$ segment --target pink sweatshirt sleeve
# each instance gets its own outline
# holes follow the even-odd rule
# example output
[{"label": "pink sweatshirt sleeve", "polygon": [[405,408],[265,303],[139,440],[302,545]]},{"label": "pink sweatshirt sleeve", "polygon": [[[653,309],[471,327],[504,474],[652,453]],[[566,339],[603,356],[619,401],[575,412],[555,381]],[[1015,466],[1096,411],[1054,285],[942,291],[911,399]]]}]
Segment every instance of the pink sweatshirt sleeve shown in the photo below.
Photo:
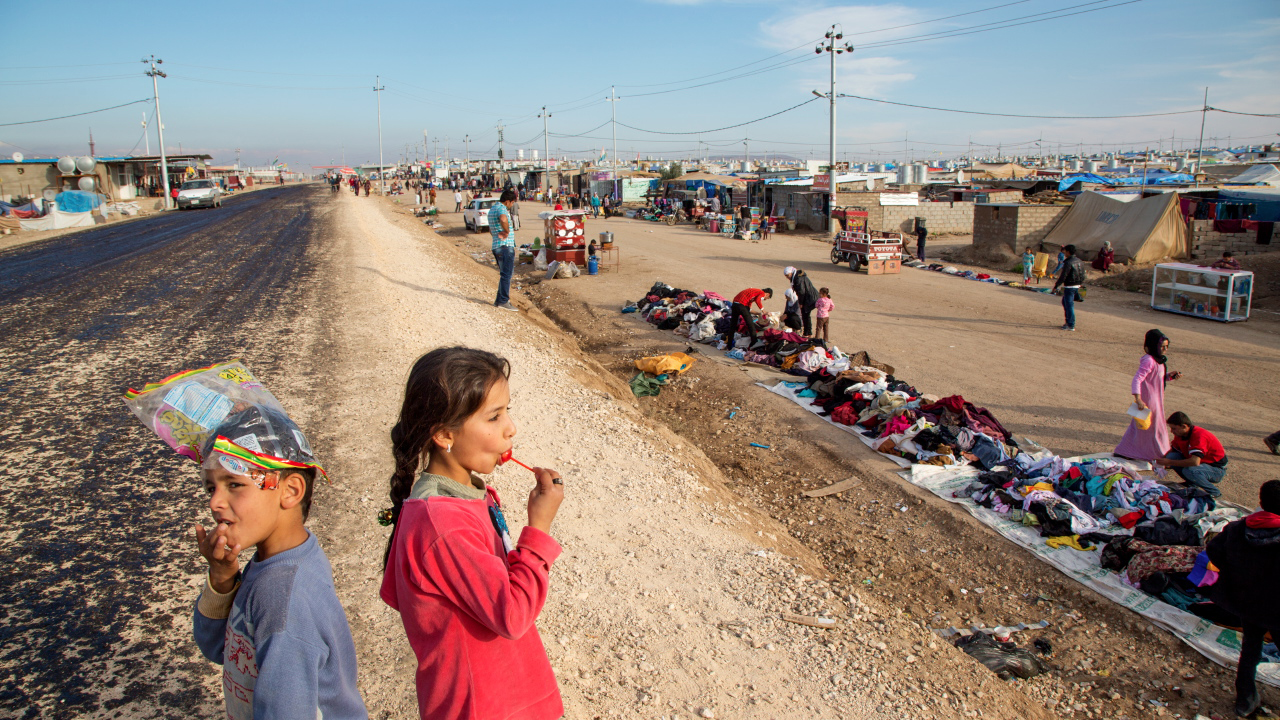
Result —
[{"label": "pink sweatshirt sleeve", "polygon": [[1141,395],[1141,385],[1147,376],[1158,369],[1159,365],[1151,356],[1144,354],[1138,369],[1133,378],[1131,384],[1131,394]]},{"label": "pink sweatshirt sleeve", "polygon": [[456,527],[433,543],[424,561],[424,567],[444,596],[478,622],[504,638],[513,639],[521,637],[532,627],[544,604],[548,593],[549,569],[561,552],[559,544],[547,534],[530,527],[524,527],[516,547],[507,557],[507,562],[493,552],[492,528]]}]

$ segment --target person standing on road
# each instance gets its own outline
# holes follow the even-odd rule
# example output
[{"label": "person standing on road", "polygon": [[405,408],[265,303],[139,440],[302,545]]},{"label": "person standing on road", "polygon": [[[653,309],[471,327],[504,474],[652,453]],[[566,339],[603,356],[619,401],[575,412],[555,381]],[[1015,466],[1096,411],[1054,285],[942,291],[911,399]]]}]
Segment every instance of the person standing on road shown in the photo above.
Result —
[{"label": "person standing on road", "polygon": [[817,318],[814,334],[819,337],[825,343],[829,343],[829,324],[830,314],[834,307],[834,303],[830,296],[829,288],[823,287],[819,289],[819,297],[816,304]]},{"label": "person standing on road", "polygon": [[1270,632],[1273,640],[1280,638],[1280,604],[1275,601],[1280,595],[1280,480],[1269,480],[1259,488],[1260,510],[1229,524],[1206,545],[1206,554],[1218,571],[1217,581],[1203,589],[1214,602],[1240,619],[1243,630],[1235,684],[1236,689],[1235,712],[1240,717],[1250,716],[1260,708],[1261,699],[1256,686],[1256,668],[1260,660],[1265,633]]},{"label": "person standing on road", "polygon": [[735,295],[731,307],[730,325],[726,337],[726,350],[734,350],[739,321],[745,322],[746,329],[751,339],[751,344],[755,343],[757,337],[755,319],[750,308],[753,303],[762,311],[764,299],[770,299],[773,293],[771,288],[760,289],[748,288]]},{"label": "person standing on road", "polygon": [[511,212],[516,200],[516,193],[511,190],[503,190],[498,203],[494,203],[488,214],[488,224],[492,238],[492,250],[500,273],[499,284],[494,305],[502,309],[514,311],[518,310],[510,302],[510,282],[514,271],[515,257],[515,234]]},{"label": "person standing on road", "polygon": [[430,206],[434,207],[436,205],[437,193],[436,188],[434,183],[431,183],[429,189],[429,194]]},{"label": "person standing on road", "polygon": [[812,312],[816,306],[818,298],[818,292],[804,271],[788,265],[784,270],[784,275],[789,281],[798,296],[800,305],[800,312],[803,323],[802,334],[806,337],[812,337]]},{"label": "person standing on road", "polygon": [[1054,287],[1055,292],[1062,286],[1062,303],[1064,310],[1064,321],[1063,330],[1074,331],[1076,323],[1074,303],[1081,300],[1080,289],[1085,279],[1085,272],[1083,264],[1076,255],[1076,248],[1072,243],[1062,247],[1062,254],[1066,257]]},{"label": "person standing on road", "polygon": [[928,234],[927,228],[921,223],[917,222],[916,230],[917,246],[917,257],[920,262],[926,262],[925,252],[926,248],[926,242]]},{"label": "person standing on road", "polygon": [[1150,426],[1145,430],[1140,429],[1136,422],[1131,422],[1113,454],[1137,460],[1153,460],[1164,457],[1170,450],[1169,430],[1165,421],[1164,406],[1164,390],[1167,382],[1181,378],[1181,372],[1167,370],[1167,358],[1165,354],[1169,346],[1169,340],[1159,329],[1151,329],[1145,335],[1143,347],[1145,352],[1131,383],[1131,391],[1134,403],[1140,410],[1150,410]]},{"label": "person standing on road", "polygon": [[596,218],[600,217],[602,199],[599,194],[592,193],[591,198],[592,216]]},{"label": "person standing on road", "polygon": [[463,196],[460,190],[454,190],[455,209],[455,213],[462,211],[463,205]]}]

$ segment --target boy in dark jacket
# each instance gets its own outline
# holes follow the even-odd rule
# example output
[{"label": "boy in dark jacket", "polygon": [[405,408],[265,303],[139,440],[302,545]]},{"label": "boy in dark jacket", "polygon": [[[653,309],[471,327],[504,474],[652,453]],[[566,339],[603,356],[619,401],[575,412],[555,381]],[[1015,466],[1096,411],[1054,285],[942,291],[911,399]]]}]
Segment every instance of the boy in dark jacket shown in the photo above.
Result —
[{"label": "boy in dark jacket", "polygon": [[802,336],[807,337],[812,337],[812,313],[816,305],[818,297],[817,291],[805,272],[792,266],[786,266],[784,270],[784,275],[789,281],[798,298],[800,307],[800,316],[802,320]]},{"label": "boy in dark jacket", "polygon": [[1055,293],[1059,287],[1063,287],[1062,302],[1064,310],[1064,321],[1063,330],[1074,331],[1076,323],[1074,308],[1074,303],[1082,299],[1079,293],[1085,279],[1085,272],[1083,264],[1076,255],[1076,247],[1072,244],[1068,244],[1061,249],[1066,258],[1054,287]]},{"label": "boy in dark jacket", "polygon": [[1238,616],[1242,622],[1243,634],[1237,672],[1235,712],[1243,718],[1260,708],[1261,700],[1255,681],[1256,666],[1259,662],[1265,634],[1269,631],[1274,640],[1280,640],[1280,480],[1272,480],[1263,484],[1259,491],[1261,510],[1227,525],[1206,547],[1209,558],[1219,571],[1219,578],[1210,588],[1212,597],[1217,604]]}]

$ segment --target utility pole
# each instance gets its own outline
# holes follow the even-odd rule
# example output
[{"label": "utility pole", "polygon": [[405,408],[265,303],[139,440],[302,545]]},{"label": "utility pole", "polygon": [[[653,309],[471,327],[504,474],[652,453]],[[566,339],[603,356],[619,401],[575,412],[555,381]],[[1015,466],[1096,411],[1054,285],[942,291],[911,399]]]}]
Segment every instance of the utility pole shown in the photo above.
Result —
[{"label": "utility pole", "polygon": [[750,172],[751,170],[750,164],[749,143],[749,137],[744,139],[745,155],[745,163],[744,167],[746,172]]},{"label": "utility pole", "polygon": [[548,118],[552,115],[547,112],[546,106],[542,106],[542,111],[539,117],[544,120],[544,177],[546,189],[545,192],[549,194],[551,190],[551,182],[549,158],[549,149]]},{"label": "utility pole", "polygon": [[465,153],[465,160],[466,162],[464,178],[469,189],[470,172],[471,166],[470,167],[469,146],[469,134],[464,135]]},{"label": "utility pole", "polygon": [[379,172],[381,191],[382,195],[386,196],[385,178],[381,127],[381,111],[380,100],[381,92],[385,90],[380,81],[380,76],[376,76],[375,86],[372,88],[377,97],[378,139],[379,149]]},{"label": "utility pole", "polygon": [[1205,88],[1204,103],[1202,109],[1202,123],[1199,136],[1197,155],[1197,159],[1194,171],[1195,181],[1195,187],[1199,188],[1199,173],[1201,169],[1203,160],[1202,155],[1205,124],[1205,120],[1208,108],[1207,100],[1208,92],[1208,87]]},{"label": "utility pole", "polygon": [[611,85],[611,97],[606,99],[611,102],[611,120],[613,144],[613,155],[611,159],[613,186],[613,192],[615,199],[620,197],[618,191],[617,165],[616,126],[616,103],[618,99],[616,95],[616,88]]},{"label": "utility pole", "polygon": [[156,66],[163,63],[163,59],[158,59],[152,54],[149,58],[144,58],[141,62],[149,64],[149,69],[146,73],[153,81],[153,95],[155,107],[161,161],[160,165],[163,193],[164,191],[163,206],[166,210],[170,208],[170,189],[166,155],[163,136],[163,125],[158,94],[158,78],[168,76],[163,72],[158,70]]},{"label": "utility pole", "polygon": [[142,120],[141,124],[144,132],[145,149],[145,153],[148,157],[150,155],[149,140],[149,136],[147,132],[147,126],[148,124],[145,112],[142,112]]},{"label": "utility pole", "polygon": [[[829,205],[828,214],[829,220],[828,229],[829,233],[835,226],[834,215],[837,198],[836,147],[836,55],[853,51],[853,45],[848,43],[838,47],[835,43],[843,38],[842,29],[839,24],[833,24],[824,36],[827,40],[826,44],[820,43],[815,49],[815,54],[821,54],[824,50],[830,54],[830,86],[828,96],[830,104],[829,153]],[[813,95],[822,96],[818,91],[813,91]]]},{"label": "utility pole", "polygon": [[497,126],[498,136],[498,171],[495,175],[495,187],[500,190],[505,183],[505,177],[504,160],[505,156],[504,145],[505,141],[504,134],[504,127],[500,119]]}]

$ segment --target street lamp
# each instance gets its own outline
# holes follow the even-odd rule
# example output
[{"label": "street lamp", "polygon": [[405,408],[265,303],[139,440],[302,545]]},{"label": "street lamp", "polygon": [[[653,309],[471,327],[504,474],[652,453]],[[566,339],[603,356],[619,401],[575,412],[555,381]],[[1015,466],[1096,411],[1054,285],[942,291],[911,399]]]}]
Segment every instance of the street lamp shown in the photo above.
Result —
[{"label": "street lamp", "polygon": [[[815,47],[815,53],[820,55],[824,51],[830,53],[830,88],[827,96],[830,104],[829,153],[829,166],[828,170],[829,180],[830,213],[834,213],[836,202],[837,181],[836,168],[836,70],[835,57],[846,52],[852,53],[854,49],[850,42],[837,47],[836,42],[843,38],[841,25],[833,24],[824,35],[827,41]],[[828,230],[834,227],[833,218],[829,223]],[[814,89],[813,94],[819,97],[824,97]]]}]

